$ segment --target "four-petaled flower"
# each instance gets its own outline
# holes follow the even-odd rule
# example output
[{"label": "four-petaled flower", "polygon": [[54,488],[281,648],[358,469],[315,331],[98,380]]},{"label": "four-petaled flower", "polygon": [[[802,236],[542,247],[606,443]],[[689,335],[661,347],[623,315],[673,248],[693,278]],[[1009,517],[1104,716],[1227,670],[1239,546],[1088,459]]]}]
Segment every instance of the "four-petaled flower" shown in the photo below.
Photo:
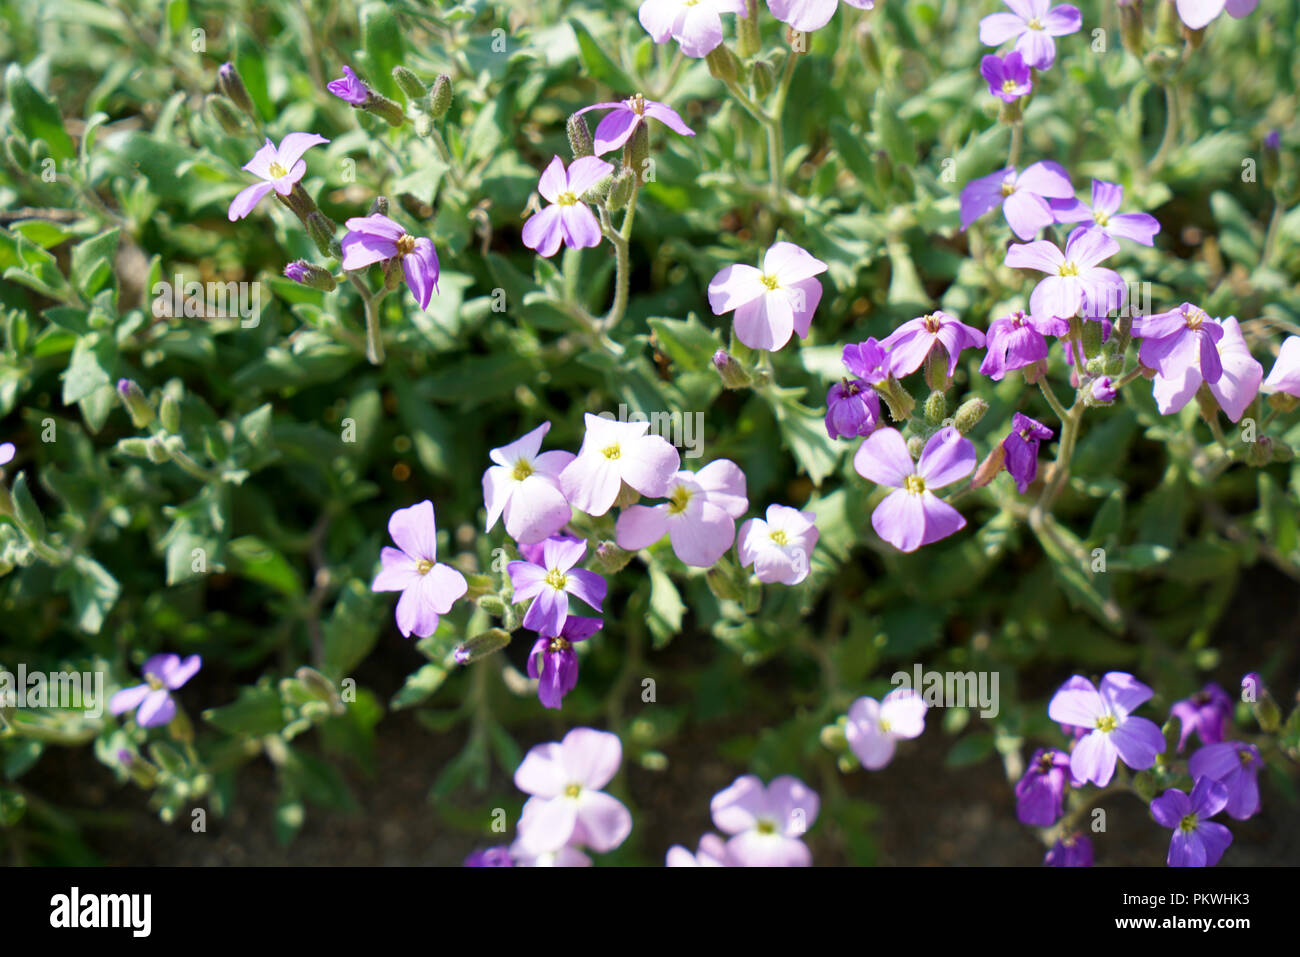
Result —
[{"label": "four-petaled flower", "polygon": [[616,524],[616,540],[619,547],[632,551],[648,547],[668,534],[673,551],[682,562],[688,565],[707,568],[715,564],[735,541],[735,523],[748,508],[745,475],[734,462],[721,458],[693,473],[685,470],[674,473],[667,495],[668,501],[652,506],[634,505],[623,511]]},{"label": "four-petaled flower", "polygon": [[1206,26],[1226,10],[1234,19],[1241,19],[1253,12],[1258,4],[1258,0],[1176,0],[1176,7],[1181,20],[1191,29],[1198,30]]},{"label": "four-petaled flower", "polygon": [[603,416],[585,413],[586,432],[577,456],[560,473],[560,486],[570,504],[593,516],[604,515],[617,499],[624,484],[643,495],[657,497],[666,495],[680,466],[680,454],[662,437],[649,432],[649,422],[619,422]]},{"label": "four-petaled flower", "polygon": [[[1191,400],[1203,383],[1228,417],[1234,422],[1238,422],[1259,391],[1263,375],[1263,367],[1251,354],[1236,318],[1231,316],[1221,321],[1206,317],[1201,324],[1221,327],[1222,335],[1217,337],[1211,331],[1210,338],[1216,338],[1217,363],[1211,359],[1210,368],[1221,367],[1220,376],[1213,382],[1204,374],[1202,365],[1192,360],[1180,366],[1176,358],[1170,357],[1163,362],[1167,372],[1158,370],[1153,382],[1153,394],[1160,412],[1167,415],[1179,411]],[[1189,349],[1177,354],[1182,359],[1195,358],[1197,353]]]},{"label": "four-petaled flower", "polygon": [[1073,197],[1066,199],[1053,199],[1050,203],[1056,222],[1063,224],[1086,222],[1086,229],[1099,230],[1114,238],[1126,238],[1147,246],[1153,246],[1155,234],[1161,230],[1160,222],[1148,213],[1117,213],[1123,201],[1123,189],[1120,185],[1095,179],[1092,185],[1092,200],[1091,205]]},{"label": "four-petaled flower", "polygon": [[613,165],[594,156],[576,158],[567,170],[557,154],[539,178],[538,191],[550,204],[531,216],[523,227],[522,238],[525,245],[548,258],[557,252],[562,242],[572,249],[590,248],[599,245],[602,236],[600,225],[592,211],[582,200],[583,195],[613,171]]},{"label": "four-petaled flower", "polygon": [[246,217],[272,189],[286,198],[306,173],[306,164],[301,158],[310,147],[331,142],[320,135],[294,131],[283,138],[278,148],[267,137],[265,144],[243,168],[263,180],[244,189],[232,200],[228,212],[228,219],[233,222]]},{"label": "four-petaled flower", "polygon": [[583,846],[604,853],[622,844],[632,830],[632,815],[619,800],[601,790],[614,777],[622,758],[621,742],[616,735],[587,728],[575,728],[567,733],[562,741],[534,746],[527,754],[513,776],[515,785],[530,796],[524,807],[519,824],[518,844],[520,849],[535,856],[558,851],[568,846]]},{"label": "four-petaled flower", "polygon": [[953,377],[960,352],[967,347],[979,348],[985,345],[985,334],[940,310],[904,322],[880,344],[889,354],[889,371],[895,376],[900,377],[917,370],[936,347],[943,349],[939,359],[945,362],[948,378]]},{"label": "four-petaled flower", "polygon": [[1054,38],[1076,33],[1082,25],[1082,14],[1074,5],[1064,4],[1049,8],[1050,0],[1003,0],[1012,12],[998,12],[984,17],[980,23],[980,41],[988,46],[998,46],[1010,39],[1017,38],[1015,49],[1023,54],[1026,63],[1035,69],[1046,70],[1053,65],[1056,53]]},{"label": "four-petaled flower", "polygon": [[578,110],[574,115],[579,116],[593,110],[610,109],[598,124],[594,133],[593,146],[594,152],[598,156],[618,148],[628,141],[639,126],[648,119],[655,119],[680,135],[691,136],[696,135],[684,122],[677,112],[665,104],[647,99],[639,93],[623,101],[597,103]]},{"label": "four-petaled flower", "polygon": [[[768,0],[768,6],[773,16],[796,31],[809,32],[822,28],[828,23],[836,11],[839,0]],[[874,9],[874,0],[843,0],[846,4],[860,9],[869,10]]]},{"label": "four-petaled flower", "polygon": [[192,655],[184,659],[175,654],[166,653],[152,656],[145,663],[142,669],[146,682],[120,690],[113,695],[108,704],[109,713],[116,715],[135,709],[137,724],[144,729],[168,724],[177,714],[177,704],[170,693],[184,686],[200,669],[202,662],[200,655]]},{"label": "four-petaled flower", "polygon": [[587,639],[602,627],[601,619],[568,614],[558,636],[541,635],[530,651],[527,663],[528,676],[538,680],[538,698],[545,708],[560,709],[564,696],[576,686],[579,673],[578,655],[573,645]]},{"label": "four-petaled flower", "polygon": [[753,565],[755,574],[761,582],[795,585],[803,581],[809,573],[811,556],[819,537],[819,532],[815,525],[815,513],[771,503],[767,508],[764,519],[749,519],[741,526],[737,539],[737,554],[742,567]]},{"label": "four-petaled flower", "polygon": [[436,250],[431,240],[425,237],[416,238],[407,233],[401,225],[386,216],[377,213],[362,217],[349,218],[345,223],[349,231],[342,240],[342,267],[346,270],[359,270],[381,261],[399,258],[406,283],[422,309],[427,309],[433,294],[437,289],[440,268]]},{"label": "four-petaled flower", "polygon": [[1181,752],[1192,734],[1196,733],[1204,745],[1215,745],[1223,740],[1225,726],[1232,714],[1233,700],[1219,684],[1211,682],[1198,692],[1188,698],[1176,702],[1171,708],[1170,715],[1180,721],[1180,734],[1177,750]]},{"label": "four-petaled flower", "polygon": [[1009,246],[1004,263],[1010,267],[1035,269],[1048,275],[1037,284],[1031,295],[1030,310],[1033,315],[1068,319],[1076,315],[1082,307],[1089,316],[1103,316],[1122,303],[1126,287],[1123,279],[1116,271],[1097,265],[1119,251],[1119,242],[1099,230],[1077,229],[1069,236],[1064,253],[1052,242],[1043,240]]},{"label": "four-petaled flower", "polygon": [[1039,447],[1041,442],[1052,438],[1055,432],[1043,424],[1017,411],[1013,416],[1012,429],[1001,444],[1005,454],[1005,467],[1016,483],[1018,491],[1023,495],[1036,478]]},{"label": "four-petaled flower", "polygon": [[549,420],[508,445],[490,451],[489,456],[494,465],[485,470],[482,479],[484,502],[487,513],[485,531],[489,531],[502,516],[507,533],[519,544],[535,544],[558,533],[571,519],[572,511],[559,486],[559,475],[576,456],[562,449],[540,453],[541,444],[551,425]]},{"label": "four-petaled flower", "polygon": [[801,838],[816,821],[820,806],[819,796],[800,780],[788,775],[777,777],[767,787],[756,775],[744,775],[713,797],[710,807],[713,823],[720,831],[731,836],[726,843],[727,855],[741,867],[811,867],[811,853]]},{"label": "four-petaled flower", "polygon": [[1049,350],[1046,335],[1063,336],[1069,332],[1068,320],[1051,317],[1042,318],[1026,314],[1023,310],[1018,310],[1009,315],[996,319],[990,324],[986,337],[986,355],[978,371],[999,382],[1007,372],[1046,362]]},{"label": "four-petaled flower", "polygon": [[854,701],[848,712],[844,732],[847,743],[865,769],[878,770],[888,765],[893,758],[898,739],[916,739],[923,731],[927,707],[921,695],[913,688],[898,688],[885,695],[881,701],[865,696]]},{"label": "four-petaled flower", "polygon": [[560,636],[568,614],[570,594],[599,612],[607,591],[607,584],[603,577],[594,572],[572,567],[583,557],[587,546],[585,541],[557,538],[551,538],[542,543],[542,562],[514,561],[507,564],[507,571],[512,581],[515,603],[533,600],[522,621],[523,626],[544,636]]},{"label": "four-petaled flower", "polygon": [[677,40],[683,55],[694,58],[705,57],[723,43],[722,13],[732,13],[742,17],[748,16],[745,0],[644,0],[638,11],[639,22],[656,43],[666,43],[670,38]]},{"label": "four-petaled flower", "polygon": [[1222,783],[1227,790],[1228,798],[1225,807],[1228,815],[1237,820],[1246,820],[1258,812],[1261,806],[1257,772],[1264,765],[1256,745],[1234,741],[1205,745],[1193,754],[1188,763],[1188,772],[1194,780],[1209,778]]},{"label": "four-petaled flower", "polygon": [[1153,766],[1157,755],[1165,751],[1165,743],[1159,727],[1150,720],[1132,715],[1134,710],[1153,696],[1153,690],[1126,673],[1108,672],[1103,678],[1099,689],[1083,676],[1074,676],[1057,691],[1049,705],[1049,717],[1056,722],[1089,729],[1087,734],[1075,743],[1071,755],[1071,772],[1077,782],[1092,782],[1104,788],[1113,776],[1117,759],[1133,770],[1144,770]]},{"label": "four-petaled flower", "polygon": [[1013,50],[1004,58],[992,54],[984,56],[981,61],[980,72],[989,85],[989,92],[1007,103],[1011,103],[1030,92],[1033,87],[1032,70],[1024,61],[1023,56],[1019,50]]},{"label": "four-petaled flower", "polygon": [[1033,163],[1020,173],[1009,167],[971,181],[963,188],[960,198],[962,230],[966,229],[984,214],[1001,205],[1008,225],[1020,239],[1029,240],[1055,221],[1049,200],[1074,197],[1074,188],[1065,169],[1051,160]]},{"label": "four-petaled flower", "polygon": [[773,351],[781,349],[795,332],[802,339],[808,335],[812,316],[821,298],[823,288],[815,276],[826,271],[828,266],[795,244],[779,241],[766,251],[761,269],[744,264],[734,264],[719,271],[710,282],[708,292],[710,307],[716,316],[735,310],[734,328],[737,338],[751,348]]},{"label": "four-petaled flower", "polygon": [[381,554],[381,569],[372,582],[371,591],[402,591],[396,607],[396,622],[403,636],[428,637],[436,631],[441,615],[447,613],[455,602],[468,592],[468,584],[461,572],[448,565],[436,562],[437,533],[433,503],[428,499],[412,506],[394,511],[388,521],[388,531],[399,548],[383,547]]},{"label": "four-petaled flower", "polygon": [[1228,802],[1228,792],[1225,785],[1208,777],[1201,777],[1195,781],[1190,797],[1181,790],[1171,788],[1150,802],[1150,812],[1157,823],[1173,830],[1166,863],[1172,867],[1198,867],[1215,866],[1232,841],[1232,835],[1227,826],[1208,820],[1224,809]]}]

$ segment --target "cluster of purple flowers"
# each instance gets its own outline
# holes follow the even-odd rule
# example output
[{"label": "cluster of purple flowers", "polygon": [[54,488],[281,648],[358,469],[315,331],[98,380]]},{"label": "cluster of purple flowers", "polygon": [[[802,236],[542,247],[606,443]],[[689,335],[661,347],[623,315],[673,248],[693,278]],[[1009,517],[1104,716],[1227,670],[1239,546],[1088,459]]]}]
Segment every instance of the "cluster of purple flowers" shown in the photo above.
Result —
[{"label": "cluster of purple flowers", "polygon": [[[1015,789],[1018,817],[1022,824],[1042,828],[1062,827],[1063,832],[1046,856],[1045,864],[1059,866],[1087,866],[1092,864],[1091,841],[1064,821],[1066,792],[1092,784],[1102,788],[1110,784],[1120,763],[1138,773],[1155,767],[1167,749],[1165,734],[1154,722],[1133,713],[1155,693],[1128,673],[1112,672],[1104,675],[1099,687],[1083,676],[1074,676],[1059,689],[1048,706],[1049,717],[1060,724],[1070,741],[1068,751],[1048,747],[1035,752]],[[1198,693],[1173,705],[1169,716],[1181,726],[1177,750],[1181,752],[1194,733],[1203,744],[1187,761],[1187,774],[1193,782],[1190,793],[1172,786],[1149,802],[1153,819],[1173,831],[1167,859],[1168,866],[1215,866],[1233,839],[1226,826],[1209,819],[1224,811],[1235,820],[1246,820],[1260,810],[1257,774],[1263,763],[1256,745],[1227,739],[1234,701],[1219,685],[1211,683]]]}]

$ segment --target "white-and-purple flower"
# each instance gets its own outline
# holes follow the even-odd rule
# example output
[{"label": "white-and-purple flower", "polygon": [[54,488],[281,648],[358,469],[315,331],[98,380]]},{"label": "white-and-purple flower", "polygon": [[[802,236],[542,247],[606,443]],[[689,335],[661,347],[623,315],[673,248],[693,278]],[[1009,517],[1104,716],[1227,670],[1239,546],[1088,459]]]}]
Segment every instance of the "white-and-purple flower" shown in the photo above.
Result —
[{"label": "white-and-purple flower", "polygon": [[820,806],[819,796],[800,780],[788,775],[777,777],[767,787],[756,775],[744,775],[713,797],[710,808],[714,825],[725,834],[731,835],[725,844],[727,855],[740,867],[806,867],[812,864],[811,853],[801,838],[816,821]]},{"label": "white-and-purple flower", "polygon": [[592,516],[604,515],[617,499],[624,484],[645,496],[660,497],[666,495],[680,466],[680,456],[677,450],[659,435],[649,434],[649,422],[621,422],[586,412],[584,439],[576,458],[565,467],[559,477],[560,487],[570,504]]},{"label": "white-and-purple flower", "polygon": [[1103,316],[1122,303],[1126,288],[1123,278],[1114,270],[1097,265],[1120,251],[1118,242],[1099,230],[1076,229],[1067,240],[1064,253],[1052,242],[1043,240],[1009,246],[1005,259],[1006,266],[1038,270],[1048,275],[1037,284],[1031,295],[1030,312],[1036,316],[1070,319],[1084,309],[1088,316]]},{"label": "white-and-purple flower", "polygon": [[1049,350],[1046,336],[1065,336],[1069,329],[1068,321],[1054,317],[1041,318],[1029,315],[1022,310],[1018,310],[1009,315],[995,320],[990,324],[986,337],[986,353],[979,372],[999,382],[1007,372],[1046,362]]},{"label": "white-and-purple flower", "polygon": [[915,739],[923,732],[927,706],[919,693],[913,688],[897,688],[884,696],[879,702],[868,696],[857,698],[850,707],[844,729],[847,743],[864,768],[879,771],[892,761],[899,740]]},{"label": "white-and-purple flower", "polygon": [[639,22],[655,42],[661,44],[673,39],[677,40],[683,55],[694,58],[705,57],[723,43],[722,13],[732,13],[744,18],[747,14],[745,0],[644,0],[639,9],[638,16]]},{"label": "white-and-purple flower", "polygon": [[398,591],[402,593],[396,607],[396,623],[403,636],[428,637],[436,631],[441,615],[447,613],[455,602],[468,592],[468,584],[461,572],[448,565],[437,562],[437,532],[433,503],[427,499],[412,506],[394,511],[388,521],[388,530],[398,548],[384,547],[381,553],[381,569],[372,582],[371,591]]},{"label": "white-and-purple flower", "polygon": [[523,243],[543,257],[553,256],[563,243],[573,250],[598,246],[602,235],[599,222],[582,198],[587,191],[613,172],[612,164],[593,156],[575,159],[567,170],[557,154],[539,178],[538,191],[549,204],[528,219],[522,230]]},{"label": "white-and-purple flower", "polygon": [[715,316],[734,311],[734,328],[737,338],[751,348],[773,351],[781,349],[795,332],[802,339],[808,335],[812,318],[822,295],[821,283],[814,277],[828,270],[827,265],[793,243],[777,242],[765,252],[762,269],[744,264],[735,264],[718,271],[707,288],[710,306]]},{"label": "white-and-purple flower", "polygon": [[152,656],[145,662],[142,671],[146,681],[138,685],[120,690],[113,695],[108,704],[110,714],[118,715],[128,711],[135,711],[136,722],[142,729],[168,724],[177,714],[177,705],[171,694],[186,684],[201,669],[202,661],[198,654],[181,659],[177,654],[165,653]]},{"label": "white-and-purple flower", "polygon": [[[1197,320],[1201,329],[1210,329],[1209,338],[1214,339],[1217,363],[1212,359],[1209,365],[1212,370],[1216,365],[1222,370],[1220,376],[1213,382],[1204,374],[1202,364],[1205,354],[1201,348],[1191,348],[1190,344],[1200,345],[1201,338],[1188,338],[1189,347],[1168,353],[1162,360],[1163,370],[1158,368],[1153,381],[1153,394],[1160,412],[1167,415],[1181,410],[1204,383],[1227,416],[1234,422],[1238,421],[1259,392],[1264,368],[1252,355],[1235,317],[1229,317],[1221,321],[1206,316]],[[1220,326],[1222,334],[1216,336],[1212,330]],[[1148,327],[1144,322],[1141,328],[1145,331]],[[1141,348],[1147,348],[1145,339]]]},{"label": "white-and-purple flower", "polygon": [[1099,690],[1086,677],[1074,676],[1059,689],[1050,702],[1048,712],[1053,721],[1086,729],[1088,733],[1076,742],[1071,753],[1071,772],[1077,782],[1092,782],[1104,788],[1112,779],[1118,759],[1133,770],[1144,770],[1153,766],[1157,755],[1165,751],[1165,742],[1159,727],[1149,720],[1131,713],[1154,695],[1153,690],[1126,673],[1110,672],[1103,676]]},{"label": "white-and-purple flower", "polygon": [[1154,246],[1154,237],[1161,229],[1160,222],[1148,213],[1118,213],[1123,200],[1123,187],[1117,184],[1094,179],[1092,186],[1091,205],[1074,197],[1066,199],[1051,199],[1050,204],[1056,222],[1061,224],[1086,223],[1085,229],[1099,230],[1115,238],[1125,238],[1146,246]]},{"label": "white-and-purple flower", "polygon": [[1284,393],[1294,396],[1300,397],[1300,335],[1290,335],[1283,341],[1278,355],[1271,370],[1260,386],[1260,390],[1265,393]]},{"label": "white-and-purple flower", "polygon": [[1258,5],[1258,0],[1176,0],[1177,11],[1183,23],[1192,29],[1202,29],[1225,11],[1235,19],[1244,18],[1254,11]]},{"label": "white-and-purple flower", "polygon": [[[768,7],[775,18],[799,32],[810,32],[824,27],[832,18],[838,7],[839,0],[768,0]],[[869,10],[874,9],[874,0],[843,0],[843,2],[858,9]]]},{"label": "white-and-purple flower", "polygon": [[621,845],[633,829],[631,814],[622,802],[601,790],[615,776],[622,758],[621,742],[616,735],[587,728],[575,728],[567,733],[562,741],[534,746],[527,754],[514,775],[515,786],[531,796],[525,804],[518,827],[519,849],[533,856],[560,851],[567,846],[589,848],[602,854]]},{"label": "white-and-purple flower", "polygon": [[1054,63],[1056,52],[1054,38],[1075,33],[1082,27],[1082,15],[1078,8],[1068,4],[1050,7],[1050,0],[1003,0],[1012,12],[998,12],[984,17],[980,23],[980,41],[986,45],[996,47],[1009,40],[1016,38],[1015,50],[1021,53],[1029,66],[1041,70],[1049,69]]},{"label": "white-and-purple flower", "polygon": [[559,475],[575,456],[564,450],[539,451],[551,424],[549,420],[508,445],[490,451],[489,456],[494,465],[485,470],[481,481],[487,517],[485,531],[490,531],[501,517],[507,532],[519,544],[533,544],[557,534],[571,519],[572,511],[559,486]]},{"label": "white-and-purple flower", "polygon": [[866,479],[894,490],[878,504],[872,515],[872,527],[882,539],[905,553],[950,536],[966,526],[965,520],[955,508],[935,495],[933,490],[947,486],[966,476],[976,467],[977,455],[973,444],[950,426],[937,431],[924,446],[919,462],[913,462],[906,441],[897,429],[883,428],[866,438],[853,458],[855,470]]},{"label": "white-and-purple flower", "polygon": [[764,519],[750,519],[743,523],[737,537],[737,554],[742,567],[753,565],[755,574],[761,583],[778,583],[793,586],[803,581],[809,575],[811,557],[819,536],[815,523],[815,513],[776,504],[768,505]]},{"label": "white-and-purple flower", "polygon": [[305,152],[314,146],[329,143],[327,138],[304,132],[292,132],[283,137],[278,149],[268,137],[264,145],[242,168],[263,180],[244,189],[231,201],[227,218],[232,222],[245,218],[272,189],[282,196],[288,196],[305,174],[306,164],[302,157]]},{"label": "white-and-purple flower", "polygon": [[917,370],[936,347],[942,348],[946,361],[947,377],[952,378],[961,351],[966,348],[982,348],[985,344],[985,333],[961,322],[955,317],[940,310],[906,321],[880,343],[888,353],[889,372],[898,378]]},{"label": "white-and-purple flower", "polygon": [[634,505],[623,511],[616,524],[616,541],[619,547],[631,551],[649,547],[667,534],[674,552],[683,563],[697,567],[712,567],[732,545],[736,537],[736,522],[748,508],[745,475],[734,462],[721,458],[694,472],[684,470],[674,473],[667,495],[668,501],[652,506]]}]

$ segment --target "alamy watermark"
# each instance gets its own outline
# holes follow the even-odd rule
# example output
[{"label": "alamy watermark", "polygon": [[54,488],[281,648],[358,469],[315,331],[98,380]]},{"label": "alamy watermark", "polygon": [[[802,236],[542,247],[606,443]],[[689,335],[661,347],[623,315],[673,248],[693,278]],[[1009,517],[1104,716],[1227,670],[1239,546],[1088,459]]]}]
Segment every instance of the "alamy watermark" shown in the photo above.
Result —
[{"label": "alamy watermark", "polygon": [[995,718],[1000,712],[999,697],[1000,672],[940,672],[923,670],[920,663],[914,665],[912,672],[898,671],[891,676],[890,682],[897,689],[909,688],[917,691],[927,707],[978,707],[980,717],[986,719]]},{"label": "alamy watermark", "polygon": [[260,322],[261,289],[259,282],[186,282],[180,273],[174,276],[174,282],[158,281],[151,290],[153,296],[152,313],[155,318],[174,317],[203,318],[239,318],[241,328],[255,328]]},{"label": "alamy watermark", "polygon": [[93,718],[102,717],[105,703],[105,677],[102,671],[75,672],[63,671],[54,672],[30,671],[21,663],[16,674],[0,668],[0,708],[48,708],[78,710]]},{"label": "alamy watermark", "polygon": [[645,413],[638,410],[629,410],[625,403],[620,403],[617,415],[609,411],[598,413],[601,418],[623,423],[636,422],[649,422],[649,432],[659,436],[677,448],[683,450],[682,457],[686,459],[697,459],[703,455],[704,415],[702,411],[683,413],[679,411],[656,411]]}]

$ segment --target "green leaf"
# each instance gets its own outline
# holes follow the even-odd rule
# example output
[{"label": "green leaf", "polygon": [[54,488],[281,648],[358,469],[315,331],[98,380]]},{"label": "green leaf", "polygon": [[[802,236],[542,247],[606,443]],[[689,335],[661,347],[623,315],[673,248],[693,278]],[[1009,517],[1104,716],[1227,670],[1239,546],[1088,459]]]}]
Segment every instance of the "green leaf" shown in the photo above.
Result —
[{"label": "green leaf", "polygon": [[404,57],[404,35],[394,14],[386,2],[368,2],[361,8],[360,15],[362,42],[370,72],[368,79],[371,85],[385,95],[391,98],[400,94],[392,75],[392,68],[401,64]]},{"label": "green leaf", "polygon": [[716,330],[706,328],[693,312],[686,320],[652,318],[647,321],[654,333],[654,341],[659,350],[670,359],[680,371],[702,371],[711,367],[713,354],[724,345]]},{"label": "green leaf", "polygon": [[403,686],[391,699],[389,707],[393,710],[400,710],[423,702],[441,686],[448,676],[447,670],[440,665],[430,662],[408,676]]},{"label": "green leaf", "polygon": [[232,572],[244,578],[261,583],[287,596],[300,597],[304,591],[302,583],[296,570],[281,553],[256,536],[244,536],[228,542],[224,555]]},{"label": "green leaf", "polygon": [[118,242],[119,229],[113,228],[79,244],[73,249],[71,263],[71,276],[75,285],[88,298],[93,297],[110,279],[114,279],[114,258]]},{"label": "green leaf", "polygon": [[31,84],[18,63],[10,63],[5,73],[6,97],[13,111],[14,123],[29,140],[41,139],[48,144],[52,155],[59,160],[72,160],[75,155],[75,147],[64,126],[62,118],[56,104]]},{"label": "green leaf", "polygon": [[249,687],[243,687],[233,703],[204,711],[203,718],[212,725],[226,732],[255,738],[277,733],[283,728],[283,720],[281,700],[277,690],[268,684]]},{"label": "green leaf", "polygon": [[326,675],[336,680],[346,677],[372,651],[379,634],[381,617],[380,602],[359,579],[352,579],[344,587],[329,618],[323,625],[324,645],[322,669]]},{"label": "green leaf", "polygon": [[616,91],[630,91],[637,88],[637,84],[629,78],[625,71],[612,60],[585,25],[575,18],[570,18],[568,22],[576,37],[582,61],[587,75],[593,79]]},{"label": "green leaf", "polygon": [[686,608],[674,583],[665,571],[656,564],[651,564],[650,569],[650,583],[649,612],[647,623],[654,638],[654,647],[658,649],[664,647],[681,629],[683,615]]}]

